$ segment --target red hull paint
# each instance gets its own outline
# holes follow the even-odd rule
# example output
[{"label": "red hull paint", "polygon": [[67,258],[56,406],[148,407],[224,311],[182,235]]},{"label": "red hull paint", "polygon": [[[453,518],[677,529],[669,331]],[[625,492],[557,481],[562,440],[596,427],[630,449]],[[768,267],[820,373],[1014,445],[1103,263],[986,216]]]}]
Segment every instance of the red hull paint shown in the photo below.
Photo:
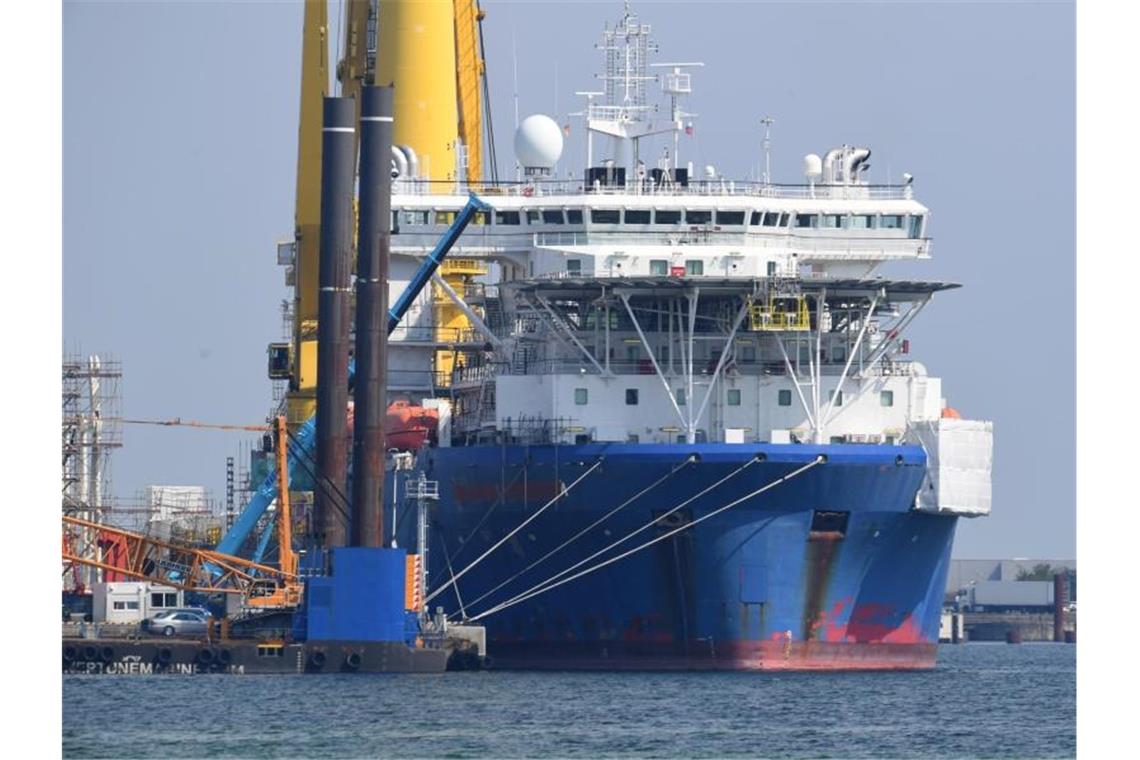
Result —
[{"label": "red hull paint", "polygon": [[933,643],[864,643],[757,641],[694,645],[687,654],[670,645],[633,644],[614,641],[608,644],[575,642],[523,644],[491,641],[487,647],[498,669],[541,670],[654,671],[886,671],[930,670],[936,666],[937,645]]}]

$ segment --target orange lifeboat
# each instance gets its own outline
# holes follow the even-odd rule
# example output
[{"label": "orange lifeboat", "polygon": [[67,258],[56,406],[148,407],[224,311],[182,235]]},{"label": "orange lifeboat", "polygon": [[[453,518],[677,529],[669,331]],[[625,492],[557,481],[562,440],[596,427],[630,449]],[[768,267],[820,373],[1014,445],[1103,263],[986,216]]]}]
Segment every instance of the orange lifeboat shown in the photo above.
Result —
[{"label": "orange lifeboat", "polygon": [[961,419],[961,414],[955,409],[951,407],[944,407],[941,412],[941,417],[945,419]]},{"label": "orange lifeboat", "polygon": [[408,451],[418,450],[428,439],[434,441],[438,431],[438,410],[428,409],[405,400],[397,400],[390,404],[387,410],[385,429],[387,448]]}]

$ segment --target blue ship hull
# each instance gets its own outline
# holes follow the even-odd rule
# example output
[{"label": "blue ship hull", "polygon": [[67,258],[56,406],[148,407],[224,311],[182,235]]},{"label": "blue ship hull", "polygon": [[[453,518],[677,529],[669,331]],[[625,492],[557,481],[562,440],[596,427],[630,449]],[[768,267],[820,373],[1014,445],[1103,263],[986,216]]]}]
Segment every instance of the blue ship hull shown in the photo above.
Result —
[{"label": "blue ship hull", "polygon": [[[934,667],[940,613],[956,518],[914,511],[915,496],[922,483],[927,458],[919,446],[755,444],[587,444],[568,446],[491,445],[429,449],[420,452],[416,466],[439,484],[440,500],[430,504],[429,590],[443,587],[455,573],[461,578],[429,602],[450,615],[476,617],[583,561],[562,580],[586,570],[585,575],[479,619],[487,628],[488,650],[500,668],[679,669],[912,669]],[[414,509],[405,509],[396,529],[402,546],[414,547]],[[627,557],[598,568],[605,560],[690,525]],[[827,460],[749,498],[757,490],[799,470],[821,455]],[[533,521],[476,564],[470,565],[528,518]],[[620,510],[567,545],[561,545],[623,503]],[[645,529],[615,548],[605,549],[639,528]],[[703,521],[703,517],[741,498],[741,502]]]}]

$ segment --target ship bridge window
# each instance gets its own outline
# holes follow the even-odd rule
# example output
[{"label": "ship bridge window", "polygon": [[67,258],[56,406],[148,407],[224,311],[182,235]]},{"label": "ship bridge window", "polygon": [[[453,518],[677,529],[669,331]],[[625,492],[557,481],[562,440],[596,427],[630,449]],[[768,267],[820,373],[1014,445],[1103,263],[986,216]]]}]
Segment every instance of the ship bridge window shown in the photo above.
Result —
[{"label": "ship bridge window", "polygon": [[400,212],[400,220],[402,224],[413,226],[425,225],[429,224],[431,212],[424,210],[404,210]]},{"label": "ship bridge window", "polygon": [[560,225],[564,223],[563,211],[560,209],[542,209],[541,214],[542,222],[546,224],[556,224]]},{"label": "ship bridge window", "polygon": [[783,226],[786,222],[786,214],[781,214],[778,212],[770,211],[765,214],[762,224],[767,227]]},{"label": "ship bridge window", "polygon": [[621,209],[593,209],[590,211],[591,217],[591,221],[596,224],[620,224]]},{"label": "ship bridge window", "polygon": [[819,225],[819,219],[817,215],[813,214],[804,214],[796,214],[795,221],[795,228],[817,228]]},{"label": "ship bridge window", "polygon": [[567,209],[566,214],[567,224],[576,225],[581,225],[583,222],[583,214],[581,209]]},{"label": "ship bridge window", "polygon": [[857,214],[850,217],[849,224],[848,226],[853,229],[871,229],[875,227],[876,216],[872,215]]},{"label": "ship bridge window", "polygon": [[438,225],[446,225],[450,226],[455,221],[458,212],[453,210],[437,210],[435,213],[435,223]]},{"label": "ship bridge window", "polygon": [[475,225],[486,225],[490,224],[490,216],[488,211],[477,211],[470,221],[470,224]]},{"label": "ship bridge window", "polygon": [[681,223],[681,211],[674,209],[657,209],[655,212],[655,224],[662,225],[674,225]]},{"label": "ship bridge window", "polygon": [[685,212],[685,222],[688,224],[709,224],[712,220],[712,211],[708,210],[694,210],[690,209]]},{"label": "ship bridge window", "polygon": [[625,209],[625,224],[649,224],[651,220],[651,211],[648,209]]},{"label": "ship bridge window", "polygon": [[880,228],[887,229],[901,229],[903,226],[903,217],[900,215],[882,215],[880,218]]},{"label": "ship bridge window", "polygon": [[841,220],[844,215],[836,214],[826,214],[822,215],[822,227],[828,229],[839,229],[841,225]]},{"label": "ship bridge window", "polygon": [[517,211],[497,211],[495,214],[495,224],[500,225],[520,225],[520,213]]},{"label": "ship bridge window", "polygon": [[653,276],[668,276],[669,272],[669,262],[666,260],[650,260],[649,265],[649,273]]},{"label": "ship bridge window", "polygon": [[908,237],[912,239],[917,239],[921,237],[921,235],[923,224],[923,217],[920,215],[911,215],[909,218],[909,228]]},{"label": "ship bridge window", "polygon": [[703,269],[703,260],[685,260],[686,276],[701,276],[704,274]]},{"label": "ship bridge window", "polygon": [[539,224],[541,221],[541,212],[536,209],[530,209],[526,211],[526,216],[527,224]]},{"label": "ship bridge window", "polygon": [[744,225],[744,211],[716,211],[716,223],[720,225]]},{"label": "ship bridge window", "polygon": [[764,215],[764,212],[760,211],[752,211],[750,217],[749,224],[753,226],[758,226],[760,225]]}]

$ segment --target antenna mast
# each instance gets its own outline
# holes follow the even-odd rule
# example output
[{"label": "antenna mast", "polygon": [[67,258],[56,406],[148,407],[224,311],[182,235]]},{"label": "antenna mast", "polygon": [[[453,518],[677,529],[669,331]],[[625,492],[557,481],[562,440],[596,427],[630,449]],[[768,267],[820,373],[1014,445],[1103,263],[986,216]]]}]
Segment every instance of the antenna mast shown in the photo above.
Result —
[{"label": "antenna mast", "polygon": [[765,186],[771,185],[770,160],[770,151],[771,147],[770,132],[771,126],[775,120],[770,116],[766,116],[759,121],[764,126],[765,130],[764,138],[762,144],[765,155],[765,171],[763,177],[763,182]]}]

